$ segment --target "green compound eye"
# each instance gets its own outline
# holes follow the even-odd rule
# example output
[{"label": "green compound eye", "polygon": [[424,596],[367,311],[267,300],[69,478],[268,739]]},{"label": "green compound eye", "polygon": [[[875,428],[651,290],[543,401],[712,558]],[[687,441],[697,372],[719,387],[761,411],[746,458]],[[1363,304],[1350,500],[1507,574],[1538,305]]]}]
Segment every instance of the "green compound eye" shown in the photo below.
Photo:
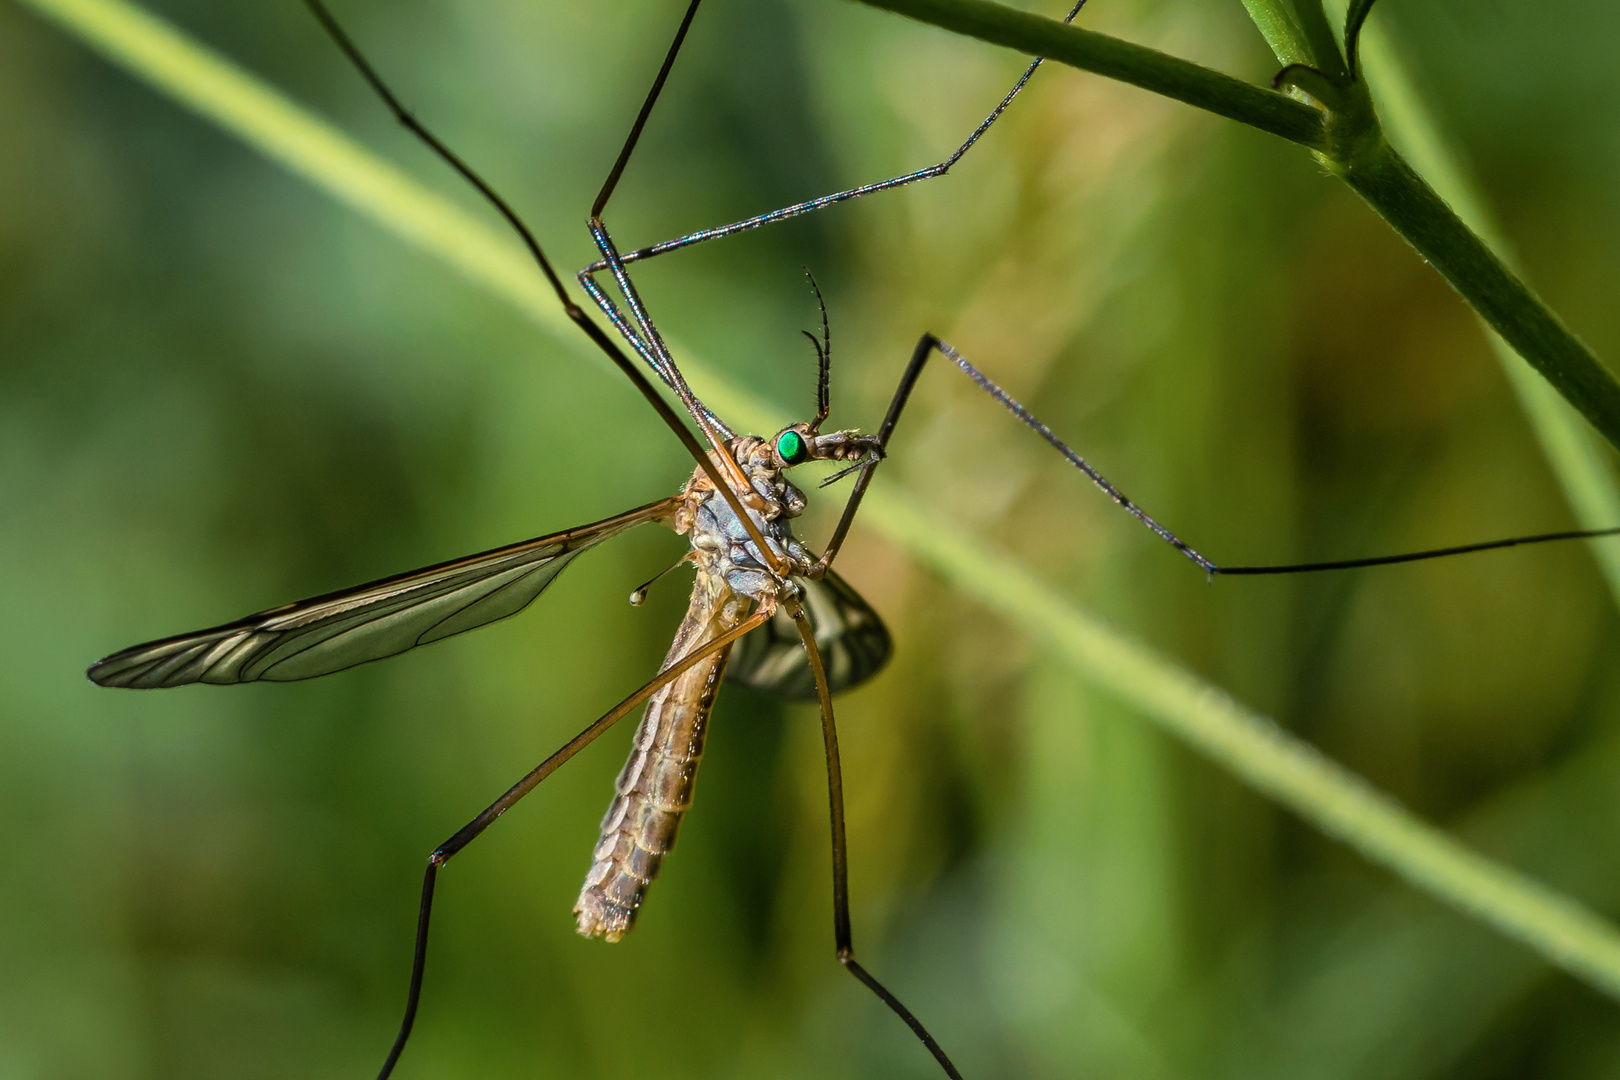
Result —
[{"label": "green compound eye", "polygon": [[797,431],[790,429],[782,432],[777,439],[776,449],[781,459],[789,465],[797,465],[808,459],[809,449],[805,441]]}]

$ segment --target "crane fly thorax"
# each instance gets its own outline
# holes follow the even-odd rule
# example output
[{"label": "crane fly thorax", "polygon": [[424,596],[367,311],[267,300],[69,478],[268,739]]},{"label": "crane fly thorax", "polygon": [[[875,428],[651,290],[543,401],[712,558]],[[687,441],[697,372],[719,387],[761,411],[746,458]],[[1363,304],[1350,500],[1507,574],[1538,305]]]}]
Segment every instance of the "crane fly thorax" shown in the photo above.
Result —
[{"label": "crane fly thorax", "polygon": [[[738,594],[759,600],[778,595],[783,587],[729,502],[722,497],[702,470],[695,471],[684,492],[685,501],[676,524],[690,522],[687,531],[692,549],[690,557],[701,573],[719,579]],[[813,565],[814,559],[792,534],[790,520],[804,510],[804,496],[781,476],[779,469],[751,468],[749,462],[741,463],[752,488],[753,499],[738,498],[774,556],[797,570]]]},{"label": "crane fly thorax", "polygon": [[757,600],[780,594],[784,582],[769,569],[773,560],[785,561],[793,572],[808,572],[817,561],[792,534],[790,522],[806,509],[806,497],[785,475],[787,468],[813,460],[859,462],[883,455],[878,439],[850,430],[819,434],[811,424],[799,423],[786,428],[771,440],[749,435],[731,439],[726,448],[747,482],[747,489],[735,493],[770,549],[771,561],[762,555],[729,501],[719,495],[704,469],[695,470],[683,493],[684,501],[674,523],[678,531],[691,535],[692,559],[701,571],[719,575],[737,592]]}]

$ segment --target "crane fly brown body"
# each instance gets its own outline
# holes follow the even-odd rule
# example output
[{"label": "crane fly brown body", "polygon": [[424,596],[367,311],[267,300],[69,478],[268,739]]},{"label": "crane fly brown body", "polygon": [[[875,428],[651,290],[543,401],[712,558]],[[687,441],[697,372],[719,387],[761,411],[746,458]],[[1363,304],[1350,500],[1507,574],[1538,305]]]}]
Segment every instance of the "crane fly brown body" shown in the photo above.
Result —
[{"label": "crane fly brown body", "polygon": [[[748,481],[746,508],[768,545],[766,558],[700,467],[679,494],[603,521],[252,615],[227,625],[128,648],[93,665],[88,676],[99,685],[140,689],[312,678],[402,652],[509,616],[535,599],[578,554],[642,523],[659,523],[690,539],[683,561],[696,569],[689,605],[665,660],[665,672],[679,671],[651,691],[575,909],[580,933],[617,942],[629,929],[690,804],[709,717],[722,676],[791,698],[815,697],[814,682],[790,615],[783,626],[766,627],[779,613],[805,609],[833,692],[861,683],[881,668],[890,655],[890,638],[880,619],[850,586],[816,560],[792,534],[791,521],[805,509],[804,495],[784,476],[788,467],[812,461],[844,461],[876,452],[876,441],[852,431],[821,435],[800,424],[769,440],[748,436],[730,440],[726,450]],[[771,561],[790,567],[786,577],[771,572]],[[741,637],[748,644],[733,658],[734,643]]]}]

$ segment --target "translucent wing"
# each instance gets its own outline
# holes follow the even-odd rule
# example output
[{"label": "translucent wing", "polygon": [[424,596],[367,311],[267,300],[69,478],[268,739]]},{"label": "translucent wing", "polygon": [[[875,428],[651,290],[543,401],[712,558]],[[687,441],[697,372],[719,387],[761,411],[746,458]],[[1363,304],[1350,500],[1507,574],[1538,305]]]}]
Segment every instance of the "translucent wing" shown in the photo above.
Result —
[{"label": "translucent wing", "polygon": [[513,615],[534,600],[579,553],[634,526],[670,517],[680,500],[674,496],[606,520],[261,612],[222,626],[131,647],[97,662],[87,673],[91,680],[103,686],[142,688],[170,687],[197,682],[228,684],[261,680],[288,681],[315,677],[393,655]]},{"label": "translucent wing", "polygon": [[[831,571],[820,581],[799,580],[805,609],[833,692],[856,686],[877,673],[892,654],[892,640],[880,617],[847,582]],[[728,680],[793,701],[815,701],[817,696],[811,670],[793,619],[779,611],[774,618],[743,638],[734,649],[725,673]]]}]

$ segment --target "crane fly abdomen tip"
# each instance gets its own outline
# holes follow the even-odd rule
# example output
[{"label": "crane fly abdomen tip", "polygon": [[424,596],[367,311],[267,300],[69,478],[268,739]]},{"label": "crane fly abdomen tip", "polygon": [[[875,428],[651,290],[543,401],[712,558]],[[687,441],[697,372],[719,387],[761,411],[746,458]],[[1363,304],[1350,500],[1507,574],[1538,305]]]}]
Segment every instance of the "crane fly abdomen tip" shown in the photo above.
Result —
[{"label": "crane fly abdomen tip", "polygon": [[599,938],[608,943],[615,943],[622,939],[634,926],[636,910],[610,901],[597,894],[589,897],[582,895],[574,910],[577,917],[577,933],[588,938]]}]

